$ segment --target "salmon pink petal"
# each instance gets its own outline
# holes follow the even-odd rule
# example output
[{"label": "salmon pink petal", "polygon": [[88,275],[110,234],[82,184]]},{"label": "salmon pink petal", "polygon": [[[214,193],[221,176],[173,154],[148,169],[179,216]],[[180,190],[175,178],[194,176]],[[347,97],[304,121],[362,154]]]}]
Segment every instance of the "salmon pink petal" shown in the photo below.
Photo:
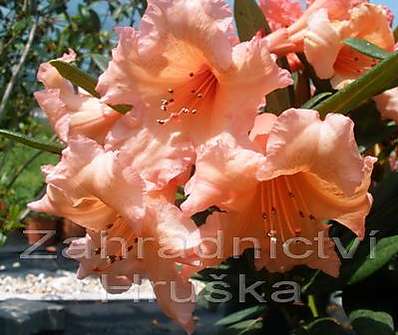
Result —
[{"label": "salmon pink petal", "polygon": [[89,216],[107,218],[114,217],[120,214],[133,225],[135,221],[143,217],[144,213],[143,204],[143,193],[144,185],[142,180],[134,170],[119,165],[114,152],[106,152],[94,141],[80,136],[70,141],[69,146],[64,152],[61,162],[49,172],[46,178],[48,192],[44,199],[36,203],[31,204],[31,208],[45,210],[54,209],[57,215],[65,217],[78,224],[94,230],[100,230],[107,224],[103,221],[89,221]]},{"label": "salmon pink petal", "polygon": [[148,275],[151,280],[157,298],[157,302],[165,314],[176,321],[190,334],[192,334],[194,327],[192,314],[195,309],[195,295],[193,285],[187,280],[182,278],[180,274],[177,272],[176,263],[156,258],[149,257],[147,261],[148,263]]},{"label": "salmon pink petal", "polygon": [[[230,129],[232,133],[249,131],[254,119],[257,106],[262,102],[264,96],[273,90],[293,84],[288,71],[280,69],[267,49],[268,42],[264,39],[256,38],[249,42],[235,44],[231,42],[231,15],[223,1],[209,0],[198,2],[180,1],[150,1],[148,12],[144,18],[139,31],[129,28],[123,28],[119,30],[120,41],[108,69],[101,77],[97,89],[103,96],[103,101],[114,104],[127,103],[135,105],[134,117],[143,122],[143,126],[150,128],[155,135],[161,127],[170,133],[180,131],[189,136],[195,146],[202,144],[226,128]],[[180,13],[190,12],[185,16]],[[243,84],[247,89],[241,90]],[[175,11],[181,14],[174,15]]]},{"label": "salmon pink petal", "polygon": [[273,242],[268,238],[265,243],[263,241],[263,248],[261,253],[261,257],[255,260],[257,269],[261,269],[265,267],[269,272],[286,272],[292,270],[295,266],[304,265],[314,269],[318,269],[336,278],[339,276],[340,260],[335,250],[335,245],[332,240],[328,236],[328,227],[319,223],[310,230],[304,238],[293,238],[284,242],[277,241]]},{"label": "salmon pink petal", "polygon": [[[73,86],[59,74],[55,67],[54,67],[49,63],[44,63],[40,65],[38,72],[37,79],[42,82],[47,89],[59,89],[62,91],[66,91],[73,92]],[[67,54],[66,52],[61,58],[57,59],[64,62],[71,63],[76,60],[76,53],[71,49],[69,49]]]},{"label": "salmon pink petal", "polygon": [[[267,40],[254,37],[250,42],[245,42],[235,46],[233,49],[233,68],[228,72],[223,74],[220,78],[221,84],[215,102],[215,111],[225,111],[225,113],[216,113],[231,123],[233,133],[247,133],[253,125],[257,108],[263,100],[264,95],[266,95],[277,89],[286,87],[293,84],[290,73],[286,70],[279,68],[276,64],[273,57],[267,50]],[[219,124],[225,124],[225,121],[220,121]],[[243,86],[246,90],[241,90]]]},{"label": "salmon pink petal", "polygon": [[133,167],[139,173],[141,177],[146,183],[146,190],[158,190],[166,187],[170,181],[190,171],[192,165],[194,161],[195,155],[194,149],[188,137],[180,132],[168,133],[163,128],[155,134],[147,128],[138,127],[131,119],[131,115],[125,115],[108,134],[108,138],[106,142],[106,147],[115,148],[119,148],[120,152],[119,159],[122,165]]},{"label": "salmon pink petal", "polygon": [[327,15],[327,11],[323,9],[314,14],[309,20],[308,27],[304,40],[304,51],[307,58],[317,74],[322,79],[329,79],[335,75],[334,65],[337,59],[340,50],[342,46],[342,39],[341,32],[338,26],[331,23]]},{"label": "salmon pink petal", "polygon": [[[378,46],[383,49],[390,51],[394,50],[394,44],[395,44],[392,30],[390,24],[389,14],[383,6],[369,3],[364,3],[352,9],[350,18],[351,24],[351,34],[355,37],[364,39]],[[369,25],[369,22],[373,22],[375,24]]]},{"label": "salmon pink petal", "polygon": [[[38,103],[47,116],[55,132],[62,141],[67,142],[69,137],[80,134],[96,140],[102,143],[108,130],[112,127],[114,123],[121,115],[114,111],[109,107],[102,103],[96,98],[92,97],[85,92],[76,92],[71,83],[63,78],[53,66],[48,63],[40,64],[38,75],[38,80],[44,84],[45,89],[34,94]],[[76,54],[71,50],[60,59],[65,62],[73,62],[76,58]]]},{"label": "salmon pink petal", "polygon": [[[119,45],[113,52],[113,59],[107,71],[101,76],[98,87],[98,91],[105,96],[105,100],[113,104],[126,103],[138,104],[142,95],[166,95],[168,88],[177,86],[189,78],[190,73],[196,73],[202,70],[204,64],[223,72],[230,67],[232,62],[231,50],[233,45],[232,40],[233,35],[232,14],[223,0],[208,0],[196,2],[178,0],[174,1],[149,0],[147,11],[141,20],[140,31],[136,31],[132,28],[119,28]],[[157,102],[158,109],[160,99],[158,97]]]},{"label": "salmon pink petal", "polygon": [[353,122],[347,117],[336,114],[329,114],[323,122],[316,111],[300,109],[291,109],[281,114],[270,133],[267,144],[267,163],[262,169],[260,174],[262,179],[270,179],[283,174],[292,174],[302,171],[310,171],[318,176],[335,184],[346,194],[352,194],[361,184],[364,177],[363,167],[364,163],[358,151],[353,132]]},{"label": "salmon pink petal", "polygon": [[292,0],[260,0],[259,4],[269,24],[271,29],[274,31],[278,29],[288,27],[301,17],[303,11],[301,5],[298,1]]},{"label": "salmon pink petal", "polygon": [[[330,21],[325,9],[319,11],[308,19],[308,28],[305,34],[304,41],[304,49],[306,56],[320,78],[325,79],[330,79],[334,88],[340,89],[357,78],[376,64],[375,60],[367,56],[361,54],[350,47],[342,44],[344,40],[350,37],[363,39],[372,43],[383,49],[392,51],[394,46],[394,41],[393,34],[388,21],[388,14],[383,7],[367,3],[363,3],[353,7],[347,20],[341,21]],[[373,29],[368,22],[374,22],[377,28]]]},{"label": "salmon pink petal", "polygon": [[179,52],[177,48],[167,50],[169,44],[179,40],[179,43],[187,43],[191,47],[193,52],[200,50],[213,66],[225,69],[229,67],[231,60],[230,55],[231,45],[230,38],[233,33],[232,14],[227,4],[221,0],[187,1],[182,0],[170,1],[152,0],[148,2],[148,7],[142,19],[140,27],[139,52],[143,57],[150,57],[156,55],[165,51],[167,56],[178,56],[178,54],[168,54],[169,51]]},{"label": "salmon pink petal", "polygon": [[34,96],[40,107],[47,116],[50,123],[56,134],[62,141],[67,142],[69,132],[70,116],[67,110],[65,105],[60,98],[60,94],[59,90],[55,89],[48,89],[40,91],[34,93]]},{"label": "salmon pink petal", "polygon": [[373,201],[371,195],[367,193],[370,185],[373,165],[377,159],[370,157],[365,157],[362,170],[363,174],[363,178],[362,182],[352,195],[346,195],[332,182],[324,180],[312,174],[303,174],[296,176],[297,183],[301,189],[302,194],[305,194],[305,202],[308,209],[315,218],[319,220],[328,219],[334,219],[347,227],[355,233],[359,238],[364,238],[365,228],[365,218],[369,212]]},{"label": "salmon pink petal", "polygon": [[195,174],[186,185],[185,190],[189,197],[181,206],[184,212],[189,215],[205,210],[214,205],[224,208],[237,208],[242,206],[251,199],[251,194],[257,183],[255,175],[264,158],[262,154],[250,149],[239,146],[231,135],[227,134],[223,134],[199,148]]},{"label": "salmon pink petal", "polygon": [[265,152],[268,136],[270,132],[273,127],[276,120],[277,120],[277,115],[269,113],[264,113],[257,116],[255,120],[254,125],[250,133],[249,137],[252,142],[257,144],[260,152]]},{"label": "salmon pink petal", "polygon": [[[364,0],[314,0],[316,1],[311,1],[311,3],[299,20],[298,20],[288,28],[290,34],[300,36],[307,27],[308,21],[310,17],[321,9],[325,9],[327,12],[330,19],[334,21],[338,21],[348,19],[350,11],[353,8],[357,5],[368,1]],[[292,37],[293,39],[297,39],[297,37]]]},{"label": "salmon pink petal", "polygon": [[153,216],[148,220],[147,229],[152,229],[151,231],[153,235],[157,236],[158,243],[164,254],[168,257],[173,256],[178,259],[183,258],[185,249],[186,251],[200,244],[200,239],[199,232],[195,223],[191,219],[186,217],[180,209],[170,202],[160,196],[155,194],[157,196],[148,197],[147,202]]},{"label": "salmon pink petal", "polygon": [[383,119],[389,119],[394,120],[397,124],[398,122],[398,88],[393,88],[375,97],[374,97],[377,107],[380,112]]}]

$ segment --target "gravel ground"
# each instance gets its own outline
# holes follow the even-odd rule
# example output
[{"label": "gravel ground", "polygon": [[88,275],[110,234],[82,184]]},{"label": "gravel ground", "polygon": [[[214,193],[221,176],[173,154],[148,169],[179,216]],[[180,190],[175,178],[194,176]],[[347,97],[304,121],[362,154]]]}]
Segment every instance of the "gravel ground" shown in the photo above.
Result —
[{"label": "gravel ground", "polygon": [[0,300],[4,300],[12,298],[18,298],[32,300],[44,300],[48,301],[55,300],[117,300],[132,299],[145,300],[155,298],[149,281],[145,281],[140,285],[133,285],[130,290],[122,294],[112,295],[106,293],[101,284],[98,278],[87,278],[83,280],[77,279],[75,273],[70,271],[60,270],[48,273],[30,270],[29,273],[20,272],[0,274]]},{"label": "gravel ground", "polygon": [[[48,301],[63,300],[100,300],[104,301],[111,300],[153,300],[155,297],[149,280],[144,280],[141,285],[133,285],[126,293],[113,295],[107,293],[103,288],[98,278],[90,277],[83,280],[77,279],[75,272],[65,270],[47,271],[30,269],[26,270],[15,271],[19,266],[16,261],[13,265],[14,272],[10,272],[0,269],[0,301],[8,299],[17,298],[31,300],[44,300]],[[195,288],[198,292],[202,287],[202,283],[194,282]]]}]

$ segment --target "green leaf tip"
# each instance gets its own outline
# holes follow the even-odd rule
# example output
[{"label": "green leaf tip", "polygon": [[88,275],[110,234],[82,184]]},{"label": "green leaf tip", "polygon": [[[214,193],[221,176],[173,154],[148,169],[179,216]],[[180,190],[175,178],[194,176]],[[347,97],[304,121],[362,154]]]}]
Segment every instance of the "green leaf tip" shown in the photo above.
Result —
[{"label": "green leaf tip", "polygon": [[[96,98],[101,98],[101,97],[96,90],[97,83],[97,79],[81,70],[75,65],[64,61],[58,60],[53,60],[48,63],[56,68],[60,75],[64,78],[69,81],[74,85],[80,87],[86,91],[91,95]],[[125,114],[132,110],[132,105],[107,105],[114,110],[121,114]]]},{"label": "green leaf tip", "polygon": [[61,155],[64,148],[62,145],[58,144],[54,144],[46,143],[42,141],[28,137],[22,134],[3,129],[0,129],[0,136],[2,136],[35,149],[59,155]]}]

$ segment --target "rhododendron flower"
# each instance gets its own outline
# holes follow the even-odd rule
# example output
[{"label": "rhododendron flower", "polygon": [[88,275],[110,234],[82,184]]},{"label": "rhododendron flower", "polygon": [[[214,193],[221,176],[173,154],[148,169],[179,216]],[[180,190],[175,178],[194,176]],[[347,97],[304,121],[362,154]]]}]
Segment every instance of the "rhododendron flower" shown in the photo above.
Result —
[{"label": "rhododendron flower", "polygon": [[[321,121],[316,111],[290,109],[278,117],[268,114],[258,116],[251,137],[258,147],[264,149],[265,159],[257,171],[257,179],[249,180],[241,175],[238,166],[248,166],[245,155],[233,155],[229,146],[215,146],[209,149],[213,154],[207,154],[198,158],[197,171],[190,182],[191,194],[182,207],[188,216],[203,209],[203,204],[216,206],[223,211],[212,214],[200,229],[202,238],[206,240],[217,235],[217,230],[223,234],[223,257],[206,257],[214,254],[214,243],[203,243],[201,248],[204,255],[200,268],[217,264],[249,247],[253,249],[253,237],[260,243],[254,247],[261,252],[261,257],[256,260],[259,269],[265,266],[269,271],[287,271],[296,265],[305,264],[311,267],[320,269],[334,276],[338,276],[339,260],[334,250],[334,245],[327,235],[328,227],[323,221],[333,219],[348,227],[362,239],[364,235],[364,220],[370,209],[373,198],[367,192],[369,186],[374,158],[370,157],[363,158],[359,155],[353,132],[353,122],[347,117],[336,114],[328,114],[325,121]],[[318,244],[324,242],[324,255],[317,254]],[[238,252],[234,247],[234,238],[242,238]],[[218,159],[221,154],[229,158],[226,163]],[[318,238],[318,234],[325,234],[324,238]],[[276,255],[271,257],[274,247]],[[286,250],[290,251],[293,256],[287,254]],[[219,193],[227,188],[228,192]]]},{"label": "rhododendron flower", "polygon": [[[173,1],[150,0],[138,31],[132,28],[119,28],[119,44],[113,52],[113,58],[106,72],[101,76],[97,89],[103,97],[103,101],[110,104],[130,104],[134,106],[134,111],[124,117],[120,123],[120,128],[127,129],[126,125],[133,117],[139,123],[139,127],[130,127],[130,133],[121,132],[113,137],[113,142],[127,148],[143,130],[154,137],[153,144],[158,143],[160,160],[169,162],[169,168],[174,165],[181,168],[178,173],[194,164],[195,148],[223,132],[229,133],[242,142],[247,142],[247,134],[254,121],[257,107],[262,103],[266,94],[278,88],[284,87],[292,83],[289,73],[279,68],[266,48],[267,42],[258,37],[249,42],[237,44],[233,29],[231,12],[224,2],[220,0],[186,1],[181,0]],[[180,150],[179,146],[187,147],[187,140],[192,144],[191,162],[187,164],[186,155],[182,158],[178,153],[185,150]],[[169,149],[173,154],[169,157],[161,148],[163,143],[172,137],[175,150]],[[150,182],[154,185],[167,183],[167,179],[157,180],[157,176],[165,166],[161,165],[158,173],[154,170]]]},{"label": "rhododendron flower", "polygon": [[[61,76],[55,68],[47,62],[40,66],[38,73],[38,80],[44,84],[45,89],[34,94],[37,101],[42,109],[46,114],[51,124],[59,138],[66,143],[70,135],[82,134],[98,141],[102,142],[107,132],[121,115],[102,102],[98,99],[81,90],[77,93],[72,84]],[[76,55],[72,49],[67,53],[58,59],[69,63],[75,61]]]},{"label": "rhododendron flower", "polygon": [[158,303],[165,314],[174,319],[190,334],[194,330],[192,315],[194,309],[195,295],[194,289],[191,283],[182,277],[178,271],[178,265],[172,258],[161,255],[163,233],[156,224],[163,221],[170,228],[170,220],[175,216],[181,215],[176,207],[164,202],[156,207],[156,211],[152,212],[142,231],[138,234],[132,230],[128,223],[120,218],[110,224],[106,230],[99,232],[89,231],[86,237],[72,242],[67,251],[68,256],[79,261],[78,279],[82,279],[88,276],[96,276],[100,278],[103,286],[108,293],[119,294],[127,290],[134,284],[141,284],[141,279],[150,279]]},{"label": "rhododendron flower", "polygon": [[260,0],[259,4],[270,26],[273,31],[283,28],[287,28],[290,26],[302,16],[303,12],[301,5],[299,1],[291,0]]},{"label": "rhododendron flower", "polygon": [[398,125],[398,88],[394,88],[389,90],[388,90],[381,94],[373,98],[373,99],[376,103],[377,108],[380,112],[383,119],[389,119],[394,120]]},{"label": "rhododendron flower", "polygon": [[351,9],[362,3],[366,3],[366,0],[321,0],[307,1],[308,7],[303,13],[295,0],[272,1],[263,1],[259,2],[262,8],[265,16],[269,19],[271,26],[283,26],[266,37],[268,41],[268,46],[271,51],[280,55],[285,55],[296,52],[303,52],[304,44],[304,37],[306,36],[310,21],[313,16],[317,15],[316,13],[321,10],[325,11],[330,19],[334,21],[338,21],[347,20]]},{"label": "rhododendron flower", "polygon": [[302,44],[303,38],[307,30],[310,18],[314,16],[319,10],[325,10],[327,13],[329,18],[334,21],[339,21],[349,19],[350,15],[350,10],[363,3],[367,3],[367,0],[315,0],[313,1],[308,1],[309,7],[304,11],[303,15],[290,26],[287,29],[289,33],[290,37],[290,41],[296,43],[298,47]]},{"label": "rhododendron flower", "polygon": [[340,88],[357,78],[377,63],[377,61],[356,51],[350,47],[343,44],[344,40],[350,37],[360,38],[370,42],[387,51],[393,51],[394,47],[394,37],[390,26],[388,14],[382,6],[364,3],[353,8],[350,12],[350,18],[343,21],[334,21],[329,18],[325,10],[320,11],[309,20],[309,27],[304,40],[304,50],[308,60],[314,68],[318,76],[322,79],[331,79],[332,85],[336,88]]},{"label": "rhododendron flower", "polygon": [[[78,257],[82,262],[79,275],[84,276],[91,273],[108,274],[115,280],[126,283],[135,273],[145,275],[156,283],[160,280],[165,281],[165,287],[155,287],[159,302],[166,313],[175,319],[188,330],[192,330],[191,314],[193,309],[192,302],[181,305],[171,300],[167,290],[174,281],[177,292],[190,294],[190,283],[180,280],[177,276],[175,260],[161,258],[157,253],[159,246],[172,250],[185,248],[185,243],[196,243],[192,236],[197,226],[189,219],[184,218],[180,210],[172,204],[175,199],[176,185],[171,184],[161,192],[148,192],[142,179],[133,167],[123,165],[123,160],[119,159],[122,153],[110,150],[106,151],[95,141],[82,136],[75,136],[69,140],[69,147],[63,151],[62,160],[55,166],[43,167],[47,184],[47,194],[40,200],[32,203],[28,206],[34,210],[64,217],[86,228],[90,235],[84,241],[96,247],[93,257]],[[115,244],[115,238],[119,237],[124,242],[117,241],[116,246],[108,246],[105,254],[98,255],[99,238],[104,232],[111,244]],[[137,247],[136,238],[150,238],[153,245],[143,247],[143,260],[136,260]],[[123,253],[122,244],[126,246],[127,256]],[[178,237],[179,245],[173,244]]]}]

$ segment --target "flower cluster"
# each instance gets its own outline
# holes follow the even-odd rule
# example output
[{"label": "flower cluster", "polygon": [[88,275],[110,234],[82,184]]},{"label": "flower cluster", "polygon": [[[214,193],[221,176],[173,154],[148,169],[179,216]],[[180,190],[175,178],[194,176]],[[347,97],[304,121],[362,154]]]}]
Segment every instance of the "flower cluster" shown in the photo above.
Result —
[{"label": "flower cluster", "polygon": [[[327,237],[327,220],[334,220],[346,226],[360,237],[364,237],[364,221],[373,201],[368,190],[375,158],[360,156],[354,136],[354,123],[345,115],[329,113],[323,121],[316,110],[290,108],[278,116],[264,111],[268,94],[294,84],[291,73],[277,64],[277,56],[287,56],[293,71],[303,67],[296,53],[303,53],[320,79],[330,79],[333,86],[339,89],[371,68],[377,61],[341,43],[350,36],[367,40],[388,51],[395,50],[389,12],[383,7],[359,0],[312,0],[305,11],[293,0],[261,0],[260,4],[274,32],[266,36],[257,35],[250,41],[240,43],[236,35],[230,10],[223,0],[151,0],[137,30],[129,27],[118,28],[119,41],[106,71],[102,74],[96,87],[99,97],[94,97],[81,89],[77,90],[49,64],[40,65],[38,78],[46,88],[36,94],[37,100],[61,140],[67,145],[58,165],[43,167],[48,190],[42,199],[30,204],[31,209],[67,218],[87,229],[87,236],[72,243],[69,254],[80,261],[79,278],[94,275],[105,278],[104,287],[112,292],[119,292],[134,283],[134,274],[151,279],[160,306],[166,314],[178,322],[189,332],[193,329],[193,303],[172,300],[170,286],[182,297],[191,296],[192,285],[189,279],[193,273],[218,264],[254,245],[257,251],[256,266],[272,272],[283,272],[304,264],[338,277],[339,261],[332,240]],[[374,98],[386,118],[398,120],[396,105],[397,93],[394,89]],[[314,240],[322,232],[326,233],[326,258],[307,251],[318,247],[307,244],[305,239]],[[200,228],[192,221],[192,215],[214,209]],[[223,235],[221,256],[210,242],[220,231]],[[122,115],[109,107],[122,104],[133,106],[128,114]],[[59,60],[72,63],[77,55],[71,50]],[[288,257],[283,251],[288,240],[291,254],[309,257]],[[177,201],[176,194],[184,187],[184,202]],[[241,238],[240,248],[234,248],[236,238]]]}]

